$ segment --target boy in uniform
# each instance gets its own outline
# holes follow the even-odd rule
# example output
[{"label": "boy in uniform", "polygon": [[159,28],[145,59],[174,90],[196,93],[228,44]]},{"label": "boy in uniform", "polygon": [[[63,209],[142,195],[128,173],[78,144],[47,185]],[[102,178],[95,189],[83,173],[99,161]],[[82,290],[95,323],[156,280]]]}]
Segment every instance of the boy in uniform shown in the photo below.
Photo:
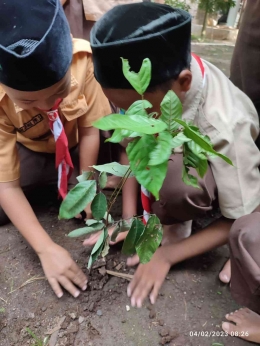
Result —
[{"label": "boy in uniform", "polygon": [[63,295],[61,285],[76,298],[80,293],[79,288],[86,290],[87,278],[65,249],[54,243],[40,224],[26,198],[24,192],[37,186],[58,183],[59,194],[64,198],[67,192],[68,184],[72,186],[76,183],[75,178],[80,170],[88,170],[90,166],[96,163],[99,147],[99,132],[91,126],[93,121],[111,112],[109,104],[94,76],[91,50],[88,41],[72,40],[69,27],[60,0],[13,0],[5,1],[1,0],[0,25],[0,190],[0,224],[5,224],[9,218],[38,254],[48,281],[59,298]]},{"label": "boy in uniform", "polygon": [[[150,58],[152,65],[152,76],[150,85],[143,96],[154,105],[151,111],[160,112],[160,103],[168,90],[172,89],[180,99],[183,105],[183,119],[193,122],[203,134],[210,137],[215,150],[228,156],[234,162],[232,167],[219,158],[208,158],[210,166],[204,178],[200,179],[192,168],[191,173],[199,178],[200,190],[186,185],[181,180],[183,157],[181,153],[173,155],[169,161],[167,175],[161,190],[159,201],[151,203],[151,212],[157,215],[164,226],[164,238],[161,247],[157,249],[149,264],[140,264],[128,289],[132,305],[140,307],[147,295],[154,304],[160,288],[171,266],[179,262],[200,254],[227,243],[231,226],[235,221],[257,209],[260,201],[260,177],[258,167],[260,163],[259,151],[255,144],[259,131],[259,123],[257,113],[250,99],[231,83],[217,67],[190,53],[191,27],[191,17],[187,12],[164,5],[149,3],[141,3],[115,7],[101,18],[92,29],[91,36],[95,76],[107,97],[117,106],[126,110],[132,103],[140,98],[123,76],[121,57],[127,59],[133,71],[139,71],[144,58]],[[201,231],[189,237],[192,220],[202,216],[212,208],[214,204],[218,204],[223,216]],[[138,257],[128,259],[128,265],[135,265],[138,261]]]}]

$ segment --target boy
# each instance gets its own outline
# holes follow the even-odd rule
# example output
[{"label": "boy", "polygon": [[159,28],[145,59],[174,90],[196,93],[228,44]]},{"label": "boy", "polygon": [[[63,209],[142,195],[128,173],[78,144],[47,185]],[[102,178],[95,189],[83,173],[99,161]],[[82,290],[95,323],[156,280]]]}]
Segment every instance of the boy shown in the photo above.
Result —
[{"label": "boy", "polygon": [[[91,126],[92,121],[111,112],[109,104],[93,75],[93,67],[89,43],[82,40],[72,40],[68,23],[59,0],[11,0],[7,1],[1,0],[0,25],[0,160],[0,225],[6,223],[9,218],[38,254],[48,281],[58,297],[63,296],[61,285],[76,298],[80,293],[78,287],[85,291],[88,279],[72,259],[67,251],[53,242],[38,221],[23,192],[42,184],[58,184],[59,192],[62,197],[66,195],[68,182],[71,187],[76,183],[77,170],[84,170],[96,163],[99,147],[99,132]],[[74,165],[74,173],[69,177]]]},{"label": "boy", "polygon": [[[225,331],[232,335],[237,336],[250,341],[260,343],[260,314],[260,296],[259,292],[260,280],[260,259],[259,250],[260,238],[259,234],[260,217],[260,213],[254,213],[236,221],[231,229],[229,241],[231,257],[231,269],[229,260],[221,274],[227,276],[227,281],[231,281],[231,292],[234,298],[238,303],[247,307],[226,316],[227,320],[234,323],[224,322],[222,326]],[[259,116],[260,112],[260,67],[259,63],[260,51],[260,30],[259,26],[260,14],[260,0],[248,0],[243,17],[231,65],[231,81],[238,87],[248,95],[254,104]],[[259,148],[259,136],[256,142]],[[244,331],[249,331],[247,336]]]},{"label": "boy", "polygon": [[[210,168],[203,179],[199,179],[201,189],[196,189],[183,183],[181,179],[182,163],[182,154],[173,155],[169,161],[167,176],[161,189],[159,201],[152,204],[152,212],[158,216],[164,226],[164,239],[161,247],[157,250],[149,263],[139,265],[134,277],[128,288],[128,294],[131,298],[132,305],[140,307],[147,295],[154,304],[160,288],[171,266],[179,262],[227,243],[229,232],[234,220],[251,213],[259,206],[260,192],[260,177],[258,168],[260,161],[259,152],[254,142],[259,132],[258,116],[251,101],[239,90],[213,65],[190,54],[191,22],[190,15],[184,11],[175,9],[169,6],[150,3],[141,3],[115,7],[101,18],[94,26],[91,33],[91,42],[96,79],[101,85],[106,96],[118,107],[126,109],[135,101],[140,98],[124,77],[122,72],[121,57],[128,59],[132,70],[139,71],[143,58],[149,58],[152,63],[152,74],[151,83],[144,97],[154,105],[152,111],[159,112],[161,102],[166,92],[171,88],[177,95],[183,104],[183,119],[191,121],[200,128],[201,133],[209,136],[216,150],[228,156],[233,162],[234,166],[228,165],[220,159],[209,158]],[[191,230],[191,220],[204,215],[218,201],[223,217],[200,232],[187,238]],[[128,259],[128,265],[135,265],[138,261],[138,257]],[[192,174],[196,175],[193,169]]]}]

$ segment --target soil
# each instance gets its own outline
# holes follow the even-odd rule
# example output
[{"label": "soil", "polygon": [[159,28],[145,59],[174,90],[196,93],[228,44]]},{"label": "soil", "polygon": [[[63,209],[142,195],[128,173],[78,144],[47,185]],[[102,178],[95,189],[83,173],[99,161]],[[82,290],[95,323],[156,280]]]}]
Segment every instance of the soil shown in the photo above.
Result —
[{"label": "soil", "polygon": [[[37,256],[12,224],[0,228],[0,312],[0,346],[13,346],[38,345],[25,328],[32,330],[41,341],[46,335],[51,336],[49,346],[108,346],[112,345],[143,346],[171,345],[180,346],[209,346],[215,344],[229,346],[233,345],[240,346],[250,344],[245,341],[235,338],[221,336],[221,323],[225,315],[238,307],[231,297],[229,287],[220,283],[218,279],[219,271],[229,256],[228,250],[225,246],[209,253],[178,265],[172,268],[162,289],[155,307],[151,307],[148,300],[142,309],[132,308],[126,294],[127,280],[107,275],[105,269],[133,275],[133,270],[126,267],[125,262],[126,258],[120,254],[120,246],[113,247],[105,261],[99,261],[89,275],[89,287],[77,300],[65,293],[61,299],[57,299],[44,278],[42,269]],[[35,191],[30,200],[41,223],[54,240],[68,250],[83,270],[88,273],[86,268],[90,249],[84,249],[80,239],[71,239],[65,236],[70,231],[78,227],[79,221],[58,221],[58,207],[55,193],[46,190]],[[215,63],[226,72],[228,71],[233,48],[229,47],[203,46],[195,45],[194,50],[203,57]],[[195,224],[195,229],[199,229],[206,223],[219,215],[215,214],[206,220],[201,220]],[[121,207],[119,199],[113,214],[119,216]],[[204,336],[196,336],[200,332],[204,332]],[[19,288],[25,281],[27,284]]]}]

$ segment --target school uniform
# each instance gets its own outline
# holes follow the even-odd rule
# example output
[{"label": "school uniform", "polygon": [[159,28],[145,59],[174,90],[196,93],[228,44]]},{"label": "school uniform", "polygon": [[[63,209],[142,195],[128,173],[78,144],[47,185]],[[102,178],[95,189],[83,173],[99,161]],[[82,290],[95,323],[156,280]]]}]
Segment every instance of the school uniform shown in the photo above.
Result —
[{"label": "school uniform", "polygon": [[[38,185],[51,184],[57,184],[57,171],[55,167],[55,157],[56,145],[54,136],[50,129],[48,113],[35,108],[24,110],[12,102],[1,86],[0,88],[0,182],[9,182],[14,181],[20,178],[21,187],[27,190]],[[111,109],[108,101],[102,91],[100,86],[94,78],[92,57],[90,45],[88,41],[77,39],[73,39],[73,58],[71,64],[71,88],[70,93],[60,104],[58,109],[59,117],[62,123],[68,142],[68,144],[74,165],[74,170],[69,182],[70,185],[75,185],[79,167],[77,150],[78,140],[78,127],[91,127],[93,122],[101,117],[111,113]],[[0,224],[6,221],[5,215],[2,209],[0,211]]]},{"label": "school uniform", "polygon": [[[260,220],[260,207],[254,213],[245,216],[237,220],[232,227],[230,234],[229,243],[231,259],[231,292],[234,298],[238,303],[247,307],[260,314],[260,256],[259,252],[260,240],[260,234],[259,230]],[[259,25],[260,21],[260,0],[247,0],[247,2],[243,16],[231,64],[231,74],[230,79],[235,85],[250,97],[256,108],[259,116],[260,114],[260,31]],[[259,136],[256,142],[260,149],[260,139]]]},{"label": "school uniform", "polygon": [[143,0],[83,0],[63,0],[62,2],[64,5],[64,10],[67,18],[70,25],[72,35],[77,38],[81,38],[89,40],[90,36],[90,32],[92,28],[95,23],[101,16],[112,8],[117,5],[138,2]]},{"label": "school uniform", "polygon": [[226,76],[216,67],[210,63],[197,57],[193,57],[191,63],[192,81],[191,88],[186,95],[183,107],[183,113],[182,118],[195,124],[203,134],[209,136],[213,144],[214,149],[230,158],[233,163],[232,167],[219,158],[208,158],[210,168],[203,179],[199,178],[195,170],[190,172],[198,177],[201,189],[196,189],[183,183],[181,179],[182,169],[182,154],[172,155],[168,168],[168,172],[160,193],[160,200],[152,204],[152,212],[156,213],[163,224],[170,224],[204,216],[206,211],[211,210],[214,203],[219,205],[222,215],[230,219],[237,219],[254,211],[260,203],[260,175],[258,167],[260,163],[260,153],[254,142],[259,133],[259,122],[257,113],[250,99],[230,82]]}]

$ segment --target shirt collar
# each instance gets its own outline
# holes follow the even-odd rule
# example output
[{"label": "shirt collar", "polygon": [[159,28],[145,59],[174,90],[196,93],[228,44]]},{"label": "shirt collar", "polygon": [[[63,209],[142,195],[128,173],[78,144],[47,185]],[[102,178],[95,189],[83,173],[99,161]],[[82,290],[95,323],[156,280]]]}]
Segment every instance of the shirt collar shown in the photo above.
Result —
[{"label": "shirt collar", "polygon": [[[187,121],[193,121],[196,115],[197,111],[198,108],[201,101],[203,88],[203,78],[201,69],[198,63],[194,57],[192,57],[191,64],[192,81],[190,90],[186,93],[185,98],[183,105],[183,113],[182,118]],[[205,74],[204,77],[205,79]]]}]

